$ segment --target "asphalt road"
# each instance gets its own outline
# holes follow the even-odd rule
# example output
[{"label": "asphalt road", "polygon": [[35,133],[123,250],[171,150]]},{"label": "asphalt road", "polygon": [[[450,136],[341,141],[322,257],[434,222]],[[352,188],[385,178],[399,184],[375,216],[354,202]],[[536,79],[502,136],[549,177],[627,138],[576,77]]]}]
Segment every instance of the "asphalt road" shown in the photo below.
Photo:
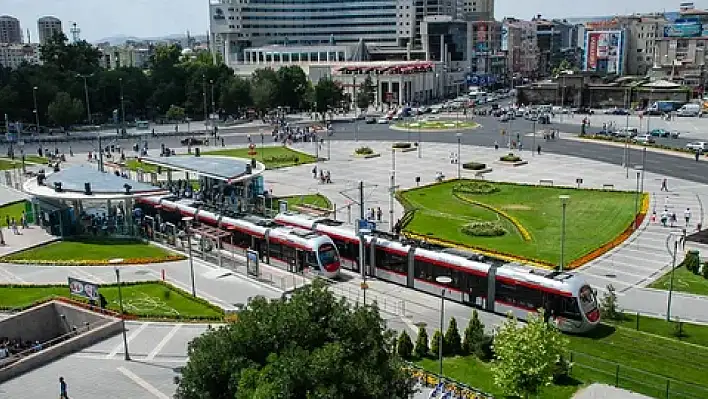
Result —
[{"label": "asphalt road", "polygon": [[[419,136],[422,143],[429,142],[457,143],[457,131],[427,133],[414,130],[407,131],[391,130],[388,125],[359,122],[336,122],[334,126],[335,134],[331,136],[331,140],[394,141],[418,141]],[[496,140],[502,148],[507,139],[499,133],[503,129],[515,139],[517,134],[521,137],[526,152],[533,148],[533,138],[525,136],[533,131],[533,122],[517,118],[512,123],[500,122],[495,117],[477,117],[476,121],[482,125],[476,129],[459,130],[462,134],[461,142],[466,145],[493,147]],[[624,148],[590,142],[559,139],[552,141],[545,141],[539,135],[536,139],[536,145],[541,145],[542,151],[585,158],[613,164],[622,165]],[[670,177],[677,178],[708,184],[708,162],[695,162],[693,159],[647,151],[645,170]],[[253,127],[237,127],[219,133],[224,138],[226,146],[246,144],[248,134],[258,145],[261,140],[260,132],[265,129]],[[184,136],[151,137],[148,133],[139,140],[148,142],[148,148],[152,150],[159,149],[161,144],[171,147],[181,147],[180,141]],[[97,149],[97,140],[56,144],[60,151],[68,152],[69,143],[75,153],[83,153]],[[555,128],[566,134],[579,134],[580,125],[553,123],[549,125],[536,125],[537,130]],[[133,155],[132,146],[139,141],[137,136],[125,139],[104,139],[104,146],[113,143],[127,150],[127,155]],[[642,151],[630,148],[630,165],[641,165]],[[37,144],[25,146],[26,154],[36,154]],[[268,144],[273,142],[266,130],[263,142]],[[4,155],[7,150],[3,144],[0,149]],[[53,143],[44,146],[53,150]],[[675,140],[667,139],[677,143],[683,139]]]}]

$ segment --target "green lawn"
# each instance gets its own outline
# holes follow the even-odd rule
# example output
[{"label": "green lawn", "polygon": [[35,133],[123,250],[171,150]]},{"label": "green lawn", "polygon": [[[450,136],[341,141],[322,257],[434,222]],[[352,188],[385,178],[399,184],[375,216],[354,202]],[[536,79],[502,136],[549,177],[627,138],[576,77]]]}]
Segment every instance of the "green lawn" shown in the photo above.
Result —
[{"label": "green lawn", "polygon": [[[17,155],[14,160],[7,158],[0,158],[0,170],[8,170],[12,169],[21,168],[22,164],[21,157]],[[48,159],[34,155],[25,155],[25,164],[37,164],[46,165]]]},{"label": "green lawn", "polygon": [[6,226],[5,219],[7,215],[11,218],[14,217],[19,226],[22,212],[26,210],[26,201],[21,201],[19,202],[12,203],[0,207],[0,225],[7,227]]},{"label": "green lawn", "polygon": [[[565,261],[566,265],[616,238],[632,223],[635,206],[635,197],[634,193],[517,185],[504,183],[491,183],[500,190],[490,194],[475,194],[457,193],[461,198],[477,201],[502,211],[518,221],[531,234],[531,241],[526,241],[516,227],[507,219],[495,211],[468,203],[453,195],[453,187],[459,182],[454,181],[401,192],[400,196],[406,209],[417,209],[411,222],[405,227],[405,231],[462,245],[535,260],[552,265],[559,263],[562,211],[559,195],[570,195],[567,207],[566,220]],[[497,221],[508,231],[505,235],[496,237],[469,236],[461,231],[463,226],[474,221]]]},{"label": "green lawn", "polygon": [[279,201],[286,201],[288,204],[288,210],[297,210],[294,208],[300,205],[310,205],[321,208],[326,209],[331,209],[332,205],[328,198],[323,195],[319,194],[309,194],[305,195],[296,195],[277,198],[277,200],[273,200],[272,209],[278,209]]},{"label": "green lawn", "polygon": [[157,173],[157,166],[150,164],[144,163],[139,161],[135,158],[129,158],[131,159],[126,159],[125,164],[126,168],[130,170],[135,171],[142,169],[146,173]]},{"label": "green lawn", "polygon": [[[143,317],[166,318],[195,318],[222,319],[223,311],[214,306],[193,298],[189,294],[165,284],[153,282],[122,285],[122,292],[124,308],[127,313]],[[50,297],[65,297],[83,301],[83,298],[69,295],[68,285],[60,286],[0,286],[0,309],[10,309],[23,308]],[[99,287],[99,292],[103,294],[108,302],[108,308],[119,312],[118,291],[116,284]]]},{"label": "green lawn", "polygon": [[62,241],[58,241],[16,253],[1,259],[5,261],[19,261],[58,262],[73,262],[90,264],[94,263],[99,264],[105,263],[112,259],[141,260],[141,263],[157,262],[170,259],[176,255],[159,247],[138,241],[126,240],[107,240]]},{"label": "green lawn", "polygon": [[[690,293],[700,295],[708,295],[708,279],[703,278],[700,274],[696,275],[684,267],[677,267],[674,271],[673,291]],[[671,275],[670,271],[648,286],[652,288],[665,290],[669,289]]]},{"label": "green lawn", "polygon": [[249,149],[245,148],[219,150],[202,152],[203,155],[212,155],[225,156],[249,159],[254,158],[258,161],[264,163],[267,169],[274,169],[316,162],[315,157],[310,155],[295,151],[286,147],[280,146],[269,146],[263,147],[257,146],[256,150],[256,155],[248,155]]}]

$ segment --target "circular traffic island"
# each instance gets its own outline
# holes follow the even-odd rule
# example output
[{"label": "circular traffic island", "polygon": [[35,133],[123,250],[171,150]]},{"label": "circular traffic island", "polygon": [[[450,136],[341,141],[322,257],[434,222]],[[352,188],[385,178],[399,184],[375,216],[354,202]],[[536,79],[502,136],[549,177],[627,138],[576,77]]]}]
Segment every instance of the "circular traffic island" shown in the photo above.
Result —
[{"label": "circular traffic island", "polygon": [[111,238],[82,238],[80,239],[67,239],[38,246],[8,255],[0,258],[0,262],[9,263],[35,265],[70,266],[100,266],[121,264],[122,265],[137,265],[185,260],[184,256],[168,251],[162,248],[137,239]]},{"label": "circular traffic island", "polygon": [[391,128],[397,130],[413,130],[425,132],[442,132],[449,131],[466,130],[478,128],[480,125],[474,121],[462,120],[419,120],[421,121],[401,122],[391,125]]}]

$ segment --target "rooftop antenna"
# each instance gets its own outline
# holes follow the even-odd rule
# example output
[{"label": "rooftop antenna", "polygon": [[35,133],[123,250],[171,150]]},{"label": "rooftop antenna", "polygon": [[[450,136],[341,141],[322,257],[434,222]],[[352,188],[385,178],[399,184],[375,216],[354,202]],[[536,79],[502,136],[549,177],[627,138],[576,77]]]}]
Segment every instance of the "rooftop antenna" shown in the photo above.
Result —
[{"label": "rooftop antenna", "polygon": [[80,34],[81,30],[78,27],[76,22],[73,22],[70,31],[72,38],[73,43],[76,43],[80,41]]}]

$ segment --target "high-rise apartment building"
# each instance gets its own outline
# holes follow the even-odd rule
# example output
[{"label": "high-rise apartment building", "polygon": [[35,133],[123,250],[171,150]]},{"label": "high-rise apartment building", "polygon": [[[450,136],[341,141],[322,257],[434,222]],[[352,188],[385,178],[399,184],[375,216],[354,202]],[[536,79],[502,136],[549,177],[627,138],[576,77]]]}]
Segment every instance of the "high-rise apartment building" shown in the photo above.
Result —
[{"label": "high-rise apartment building", "polygon": [[15,44],[20,44],[22,41],[22,34],[19,20],[11,16],[4,15],[0,17],[0,43]]},{"label": "high-rise apartment building", "polygon": [[62,24],[61,20],[55,17],[51,16],[46,16],[39,19],[37,23],[38,28],[39,42],[41,44],[45,44],[47,40],[53,37],[57,33],[62,32]]}]

